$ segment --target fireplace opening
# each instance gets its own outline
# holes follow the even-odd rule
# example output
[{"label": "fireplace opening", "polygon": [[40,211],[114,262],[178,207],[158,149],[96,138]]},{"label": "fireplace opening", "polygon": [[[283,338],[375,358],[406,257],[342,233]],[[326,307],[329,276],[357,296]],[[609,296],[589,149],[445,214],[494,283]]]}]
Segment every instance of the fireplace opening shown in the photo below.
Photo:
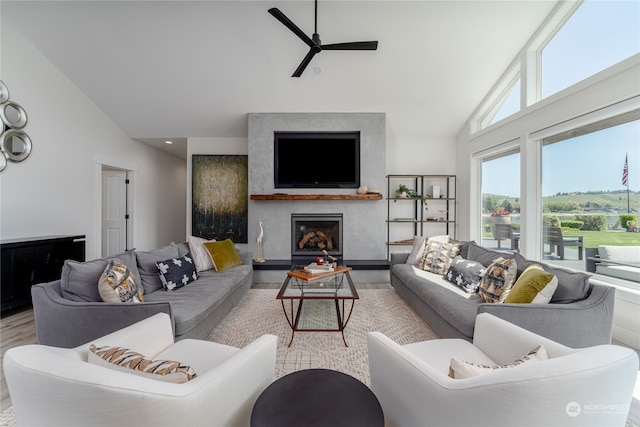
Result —
[{"label": "fireplace opening", "polygon": [[292,232],[291,233],[291,251],[292,259],[311,258],[324,255],[324,251],[335,257],[341,257],[343,249],[342,246],[342,228],[343,219],[342,214],[292,214],[291,219]]}]

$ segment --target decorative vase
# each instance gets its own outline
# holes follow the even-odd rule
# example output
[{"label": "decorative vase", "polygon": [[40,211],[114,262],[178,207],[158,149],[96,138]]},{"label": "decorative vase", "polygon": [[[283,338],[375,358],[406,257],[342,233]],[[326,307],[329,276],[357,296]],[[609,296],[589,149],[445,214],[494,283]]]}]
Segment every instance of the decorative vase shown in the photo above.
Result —
[{"label": "decorative vase", "polygon": [[494,239],[498,239],[498,236],[496,236],[496,229],[495,224],[511,224],[511,217],[502,215],[500,216],[492,216],[491,218],[490,225],[492,234],[494,238]]}]

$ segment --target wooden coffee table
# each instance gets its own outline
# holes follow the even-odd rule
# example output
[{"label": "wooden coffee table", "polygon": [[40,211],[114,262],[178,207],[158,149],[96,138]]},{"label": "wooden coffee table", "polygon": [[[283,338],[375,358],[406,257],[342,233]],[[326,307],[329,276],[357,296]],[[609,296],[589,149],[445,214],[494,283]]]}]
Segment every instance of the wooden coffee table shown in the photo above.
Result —
[{"label": "wooden coffee table", "polygon": [[[288,346],[291,346],[296,332],[302,331],[309,332],[341,332],[344,344],[348,347],[344,334],[344,330],[349,322],[355,303],[359,297],[350,276],[351,267],[337,266],[334,271],[312,274],[304,270],[302,266],[295,266],[289,272],[276,298],[281,301],[285,316],[292,330],[292,334]],[[309,305],[322,300],[333,300],[335,304],[336,322],[334,327],[328,327],[322,328],[303,324],[303,317],[313,315],[313,313],[305,313],[303,306],[305,302]],[[347,312],[345,308],[345,301],[352,302]],[[285,300],[289,300],[289,304],[285,304]]]}]

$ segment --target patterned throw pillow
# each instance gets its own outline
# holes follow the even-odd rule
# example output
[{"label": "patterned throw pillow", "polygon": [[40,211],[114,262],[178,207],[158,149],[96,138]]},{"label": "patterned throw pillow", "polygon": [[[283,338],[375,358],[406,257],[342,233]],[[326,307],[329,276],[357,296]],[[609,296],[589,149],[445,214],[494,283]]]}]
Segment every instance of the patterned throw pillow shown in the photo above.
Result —
[{"label": "patterned throw pillow", "polygon": [[463,259],[461,256],[456,256],[453,261],[444,277],[448,281],[455,284],[463,289],[466,293],[474,293],[478,291],[479,284],[485,273],[486,269],[480,262]]},{"label": "patterned throw pillow", "polygon": [[493,372],[500,369],[511,368],[527,363],[528,364],[546,360],[548,360],[548,354],[544,346],[540,345],[533,349],[524,356],[509,364],[497,366],[492,366],[476,364],[469,362],[462,361],[452,357],[449,370],[449,377],[456,379],[461,379],[468,378]]},{"label": "patterned throw pillow", "polygon": [[454,258],[458,255],[460,248],[460,244],[451,244],[428,240],[424,251],[422,259],[418,267],[423,270],[442,275],[446,274]]},{"label": "patterned throw pillow", "polygon": [[92,343],[89,349],[88,358],[88,362],[109,368],[126,372],[161,381],[176,383],[184,383],[198,376],[190,366],[181,364],[180,362],[168,360],[152,360],[146,357],[141,354],[126,348],[108,346],[98,347]]},{"label": "patterned throw pillow", "polygon": [[502,303],[506,298],[514,282],[517,269],[515,259],[505,259],[500,257],[487,267],[485,274],[480,283],[478,291],[479,295],[488,303]]},{"label": "patterned throw pillow", "polygon": [[195,265],[189,252],[185,256],[178,258],[171,259],[157,263],[157,266],[162,284],[166,291],[173,291],[178,289],[197,279],[198,277]]},{"label": "patterned throw pillow", "polygon": [[189,236],[187,240],[189,247],[190,253],[192,254],[196,269],[198,273],[204,271],[209,270],[214,268],[213,262],[209,253],[204,244],[210,242],[215,242],[215,239],[211,240],[206,240],[202,238],[194,236]]},{"label": "patterned throw pillow", "polygon": [[136,283],[133,273],[131,273],[127,266],[118,259],[112,259],[107,262],[107,265],[98,282],[98,290],[101,297],[104,302],[128,303],[138,303],[143,302],[143,295],[141,287]]}]

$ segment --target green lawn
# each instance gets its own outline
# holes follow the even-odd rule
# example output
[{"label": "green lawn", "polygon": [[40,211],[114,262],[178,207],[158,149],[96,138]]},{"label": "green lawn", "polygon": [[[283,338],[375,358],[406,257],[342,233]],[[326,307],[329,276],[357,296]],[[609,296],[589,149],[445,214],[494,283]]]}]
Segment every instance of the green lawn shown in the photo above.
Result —
[{"label": "green lawn", "polygon": [[584,246],[589,248],[593,247],[597,247],[601,245],[626,246],[640,246],[640,233],[636,233],[620,231],[595,231],[563,230],[563,237],[583,235]]},{"label": "green lawn", "polygon": [[[591,231],[569,230],[563,230],[563,237],[576,236],[583,236],[584,246],[590,248],[597,247],[601,245],[624,246],[640,246],[640,233],[636,233],[621,231]],[[489,233],[483,233],[483,237],[487,237],[491,238],[493,234]]]}]

